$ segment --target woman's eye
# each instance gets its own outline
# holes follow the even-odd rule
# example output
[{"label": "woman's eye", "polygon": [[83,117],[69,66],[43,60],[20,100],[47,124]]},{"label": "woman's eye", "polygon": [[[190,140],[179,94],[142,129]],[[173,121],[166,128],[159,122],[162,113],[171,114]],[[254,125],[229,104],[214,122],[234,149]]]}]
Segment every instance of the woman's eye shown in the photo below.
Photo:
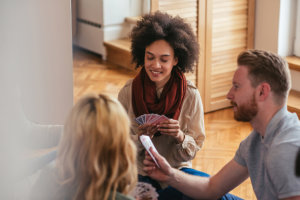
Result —
[{"label": "woman's eye", "polygon": [[153,60],[155,58],[153,57],[147,57],[147,60]]},{"label": "woman's eye", "polygon": [[169,61],[165,59],[160,59],[162,60],[160,61],[165,63]]}]

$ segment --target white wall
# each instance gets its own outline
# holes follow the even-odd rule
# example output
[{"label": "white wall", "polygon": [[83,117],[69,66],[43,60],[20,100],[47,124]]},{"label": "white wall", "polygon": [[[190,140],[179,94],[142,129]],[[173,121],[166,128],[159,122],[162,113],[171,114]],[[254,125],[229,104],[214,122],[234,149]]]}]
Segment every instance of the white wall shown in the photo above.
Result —
[{"label": "white wall", "polygon": [[293,0],[281,0],[280,3],[280,15],[279,24],[278,45],[278,54],[282,56],[286,56],[293,55],[293,48],[295,37],[295,32],[296,16],[296,12],[297,4],[296,6],[297,1]]},{"label": "white wall", "polygon": [[63,124],[67,113],[73,101],[72,64],[72,48],[71,35],[70,4],[70,0],[31,0],[23,1],[11,0],[13,1],[6,0],[4,4],[1,0],[1,6],[6,17],[0,20],[4,20],[5,26],[1,26],[1,32],[4,32],[6,38],[3,40],[5,48],[4,53],[9,55],[4,57],[4,60],[9,59],[7,68],[15,70],[12,78],[12,82],[17,84],[19,90],[24,112],[30,120],[42,124]]},{"label": "white wall", "polygon": [[18,2],[18,9],[15,9],[14,16],[17,20],[11,23],[20,24],[17,26],[15,25],[12,31],[18,32],[21,37],[14,38],[16,50],[18,49],[19,72],[21,96],[24,103],[24,111],[30,120],[43,124],[63,124],[67,114],[73,102],[72,62],[71,16],[70,9],[70,0],[50,0],[44,1],[34,0],[28,1]]},{"label": "white wall", "polygon": [[[7,195],[12,195],[13,191],[11,187],[19,178],[28,175],[26,170],[32,170],[31,165],[29,151],[38,148],[45,148],[51,146],[56,145],[59,139],[65,119],[73,103],[72,57],[71,26],[71,9],[69,0],[28,0],[24,1],[14,0],[0,0],[0,7],[0,89],[1,93],[0,104],[0,190],[0,199],[10,199]],[[20,195],[21,200],[27,198],[24,196]]]},{"label": "white wall", "polygon": [[[293,47],[295,21],[292,20],[296,14],[295,10],[296,6],[296,0],[260,0],[256,2],[255,27],[254,48],[258,49],[267,50],[277,53],[284,57],[290,55]],[[300,74],[293,70],[291,70],[292,82],[292,89],[300,91]]]},{"label": "white wall", "polygon": [[294,52],[294,54],[300,57],[300,0],[297,0],[297,22],[296,29],[297,37],[295,37]]},{"label": "white wall", "polygon": [[130,24],[125,23],[125,18],[128,17],[133,17],[140,16],[150,11],[149,5],[150,1],[148,0],[121,0],[123,1],[115,0],[103,0],[103,14],[104,36],[104,41],[114,40],[117,39],[121,38],[128,37],[131,30],[131,28]]},{"label": "white wall", "polygon": [[268,50],[273,52],[277,52],[278,46],[278,36],[279,22],[279,18],[280,0],[258,0],[260,1],[256,1],[255,26],[255,37],[254,46],[257,50],[258,49]]}]

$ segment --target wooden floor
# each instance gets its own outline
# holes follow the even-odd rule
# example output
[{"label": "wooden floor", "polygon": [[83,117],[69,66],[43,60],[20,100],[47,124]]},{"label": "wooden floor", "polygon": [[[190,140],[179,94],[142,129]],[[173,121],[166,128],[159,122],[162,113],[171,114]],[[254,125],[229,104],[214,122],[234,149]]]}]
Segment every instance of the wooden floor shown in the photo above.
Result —
[{"label": "wooden floor", "polygon": [[[232,159],[239,144],[251,131],[251,127],[248,123],[236,122],[233,118],[233,113],[231,109],[226,109],[206,114],[205,115],[205,119],[206,139],[203,148],[198,152],[196,157],[193,161],[193,168],[203,171],[212,175],[221,169],[222,166]],[[121,69],[112,64],[102,61],[100,57],[96,55],[74,47],[73,55],[74,59],[73,77],[74,79],[74,103],[83,95],[91,92],[98,93],[102,92],[117,97],[118,92],[127,80],[135,76],[136,72],[129,71],[125,69]],[[242,184],[231,192],[231,193],[248,200],[256,199],[249,179]]]}]

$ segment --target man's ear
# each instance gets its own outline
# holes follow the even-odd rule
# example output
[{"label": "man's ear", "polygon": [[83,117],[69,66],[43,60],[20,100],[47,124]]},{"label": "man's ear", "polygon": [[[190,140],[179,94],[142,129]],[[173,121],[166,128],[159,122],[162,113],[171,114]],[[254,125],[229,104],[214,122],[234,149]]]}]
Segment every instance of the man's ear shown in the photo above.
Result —
[{"label": "man's ear", "polygon": [[260,86],[257,87],[258,99],[259,101],[263,101],[269,97],[271,90],[271,88],[269,84],[265,82],[262,83],[258,85]]}]

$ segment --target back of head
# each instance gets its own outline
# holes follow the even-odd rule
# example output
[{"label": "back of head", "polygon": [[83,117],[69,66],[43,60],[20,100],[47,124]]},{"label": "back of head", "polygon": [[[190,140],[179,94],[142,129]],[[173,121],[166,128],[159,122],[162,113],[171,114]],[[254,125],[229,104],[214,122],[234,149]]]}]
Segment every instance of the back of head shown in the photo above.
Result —
[{"label": "back of head", "polygon": [[265,82],[269,84],[273,93],[275,97],[274,101],[279,105],[285,102],[291,85],[290,74],[289,69],[287,63],[284,59],[277,55],[273,53],[267,51],[259,50],[247,50],[240,53],[238,57],[237,62],[239,66],[247,66],[249,74],[249,78],[253,87],[255,87],[261,83]]},{"label": "back of head", "polygon": [[67,190],[73,190],[74,194],[73,199],[107,199],[111,192],[115,194],[116,191],[127,194],[136,183],[137,171],[135,162],[136,156],[136,151],[135,146],[130,137],[129,130],[130,122],[126,113],[122,106],[117,100],[105,95],[89,95],[79,100],[72,110],[65,125],[64,134],[60,144],[57,163],[59,178],[63,185]]},{"label": "back of head", "polygon": [[136,63],[136,67],[144,66],[145,48],[155,41],[158,40],[164,40],[169,43],[174,50],[174,54],[178,59],[177,67],[183,72],[193,71],[193,66],[198,60],[199,49],[196,37],[190,25],[178,16],[174,17],[168,14],[157,11],[157,12],[149,14],[144,15],[141,20],[137,22],[137,25],[133,29],[131,35],[131,53],[133,58],[133,62]]}]

